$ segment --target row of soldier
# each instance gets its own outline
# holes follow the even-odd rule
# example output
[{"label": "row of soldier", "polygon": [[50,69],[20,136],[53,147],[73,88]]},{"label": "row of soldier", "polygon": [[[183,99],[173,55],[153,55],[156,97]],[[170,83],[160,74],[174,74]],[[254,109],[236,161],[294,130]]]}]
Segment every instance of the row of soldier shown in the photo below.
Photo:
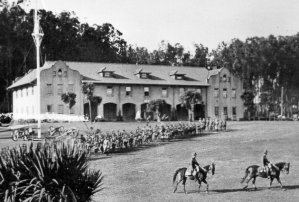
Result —
[{"label": "row of soldier", "polygon": [[[104,132],[99,129],[95,129],[91,126],[84,134],[78,133],[74,138],[74,143],[84,150],[92,151],[95,153],[108,153],[120,151],[125,150],[145,144],[160,141],[168,141],[174,138],[185,138],[199,134],[204,132],[208,126],[211,131],[210,125],[213,126],[213,123],[218,123],[208,119],[206,121],[202,119],[197,122],[167,122],[156,124],[147,124],[143,127],[138,127],[134,130],[116,130],[108,131]],[[225,129],[222,123],[222,127],[217,128],[217,131]]]},{"label": "row of soldier", "polygon": [[217,119],[205,118],[201,118],[203,119],[199,119],[199,121],[198,121],[200,125],[203,129],[203,130],[210,131],[217,131],[226,130],[226,126],[227,124],[226,119]]}]

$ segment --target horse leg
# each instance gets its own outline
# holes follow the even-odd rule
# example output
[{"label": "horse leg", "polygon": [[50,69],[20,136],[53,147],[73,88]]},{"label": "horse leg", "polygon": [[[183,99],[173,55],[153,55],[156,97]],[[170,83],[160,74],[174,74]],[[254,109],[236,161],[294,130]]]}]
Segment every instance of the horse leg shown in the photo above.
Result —
[{"label": "horse leg", "polygon": [[255,190],[257,190],[256,183],[255,185],[256,179],[256,177],[254,177],[252,183],[254,187]]},{"label": "horse leg", "polygon": [[179,184],[182,180],[180,178],[180,180],[176,182],[176,187],[175,185],[174,193],[175,193]]},{"label": "horse leg", "polygon": [[273,177],[270,177],[270,181],[268,189],[270,189],[273,181]]},{"label": "horse leg", "polygon": [[279,184],[280,184],[281,190],[283,190],[283,186],[281,182],[280,177],[278,177],[276,178]]},{"label": "horse leg", "polygon": [[181,178],[181,175],[176,183],[175,190],[174,188],[174,193],[175,193],[180,182],[183,181],[183,178]]},{"label": "horse leg", "polygon": [[201,183],[202,182],[198,181],[199,183],[199,192],[200,194]]},{"label": "horse leg", "polygon": [[250,182],[253,177],[251,175],[250,178],[246,181],[246,185],[242,188],[245,189],[249,186],[248,185],[249,181]]},{"label": "horse leg", "polygon": [[183,181],[184,189],[184,193],[187,194],[185,186],[186,184],[186,177],[184,177]]},{"label": "horse leg", "polygon": [[209,193],[209,185],[206,180],[203,180],[201,181],[205,183],[207,187],[206,188],[206,193]]}]

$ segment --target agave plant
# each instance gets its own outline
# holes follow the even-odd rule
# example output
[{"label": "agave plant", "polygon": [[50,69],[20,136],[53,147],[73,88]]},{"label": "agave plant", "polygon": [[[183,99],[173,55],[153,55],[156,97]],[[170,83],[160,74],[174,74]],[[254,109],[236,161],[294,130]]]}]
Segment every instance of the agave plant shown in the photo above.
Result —
[{"label": "agave plant", "polygon": [[52,152],[48,147],[43,146],[34,148],[32,144],[31,145],[28,152],[22,148],[10,150],[8,157],[0,156],[0,200],[5,202],[22,201],[57,201],[65,202],[70,201],[79,202],[91,201],[94,194],[102,190],[102,185],[103,177],[100,171],[89,170],[87,165],[88,155],[86,152],[80,152],[76,147],[62,144],[61,147],[54,147]]}]

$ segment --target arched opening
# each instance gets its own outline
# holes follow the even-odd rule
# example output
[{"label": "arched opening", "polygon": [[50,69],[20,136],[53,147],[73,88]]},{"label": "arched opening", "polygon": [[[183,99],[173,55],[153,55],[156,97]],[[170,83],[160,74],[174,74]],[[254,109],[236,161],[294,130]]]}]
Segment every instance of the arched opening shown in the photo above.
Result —
[{"label": "arched opening", "polygon": [[106,103],[103,105],[104,115],[104,119],[108,121],[116,121],[117,119],[117,105],[114,103]]},{"label": "arched opening", "polygon": [[205,118],[205,105],[203,104],[196,104],[194,107],[194,120],[198,120],[200,118]]},{"label": "arched opening", "polygon": [[170,120],[171,116],[171,105],[166,103],[165,104],[161,106],[160,110],[160,114],[161,118],[163,117],[167,117],[166,120]]},{"label": "arched opening", "polygon": [[176,117],[178,121],[184,121],[188,120],[188,111],[186,107],[181,105],[182,104],[178,104],[176,107]]},{"label": "arched opening", "polygon": [[141,104],[141,115],[142,119],[145,119],[150,116],[151,117],[150,120],[152,120],[154,115],[153,112],[149,109],[149,105],[148,103],[145,103]]},{"label": "arched opening", "polygon": [[136,109],[135,104],[131,103],[127,103],[122,105],[123,116],[123,120],[126,121],[131,121],[135,120]]}]

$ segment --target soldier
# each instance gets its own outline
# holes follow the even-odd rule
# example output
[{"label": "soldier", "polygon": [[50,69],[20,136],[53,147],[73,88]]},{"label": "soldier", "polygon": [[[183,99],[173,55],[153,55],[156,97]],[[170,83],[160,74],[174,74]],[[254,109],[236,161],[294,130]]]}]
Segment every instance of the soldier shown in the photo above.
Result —
[{"label": "soldier", "polygon": [[[197,153],[194,153],[192,157],[191,164],[191,169],[192,169],[191,171],[191,175],[195,177],[197,172],[201,169],[206,172],[207,172],[205,169],[200,167],[199,164],[196,159],[197,155]],[[198,166],[198,170],[197,171],[196,166]]]},{"label": "soldier", "polygon": [[271,173],[270,173],[272,170],[272,165],[270,161],[269,161],[267,157],[268,152],[269,151],[265,150],[262,157],[262,163],[264,170],[267,174],[268,178],[270,178]]}]

